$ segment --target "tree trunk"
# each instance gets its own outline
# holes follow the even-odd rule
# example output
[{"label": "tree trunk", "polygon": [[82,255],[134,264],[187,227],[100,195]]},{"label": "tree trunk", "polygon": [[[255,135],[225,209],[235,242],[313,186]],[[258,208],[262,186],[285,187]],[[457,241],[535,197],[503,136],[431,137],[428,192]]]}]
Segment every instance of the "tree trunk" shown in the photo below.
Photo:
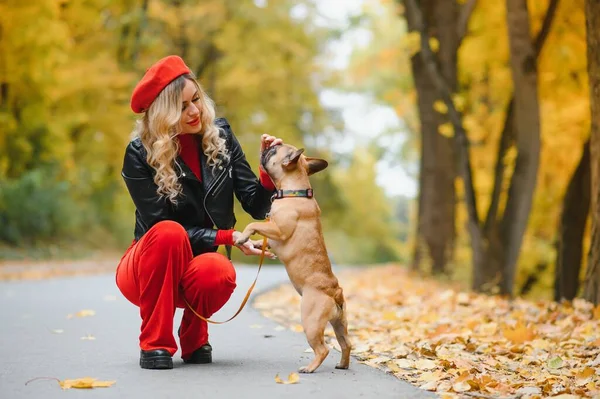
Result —
[{"label": "tree trunk", "polygon": [[600,303],[600,200],[600,187],[599,183],[600,171],[600,0],[586,0],[587,53],[588,71],[590,92],[591,114],[592,125],[591,129],[590,148],[591,170],[591,198],[592,240],[589,253],[584,292],[584,297],[595,304]]},{"label": "tree trunk", "polygon": [[[502,271],[506,261],[506,243],[502,238],[500,228],[504,215],[499,215],[499,207],[502,188],[505,184],[505,156],[509,148],[513,147],[515,140],[515,99],[513,94],[507,106],[502,133],[499,143],[494,174],[494,185],[486,218],[484,224],[484,232],[486,245],[485,252],[485,260],[478,266],[483,270],[474,270],[473,288],[478,291],[495,293],[503,277]],[[534,41],[535,63],[542,50],[551,29],[558,6],[559,0],[550,0],[542,25]]]},{"label": "tree trunk", "polygon": [[501,237],[505,247],[505,254],[502,277],[501,292],[505,294],[512,295],[517,262],[524,234],[527,226],[537,179],[537,173],[539,164],[540,142],[540,123],[537,86],[537,74],[535,50],[530,35],[529,15],[526,0],[507,0],[507,18],[510,50],[511,56],[511,69],[515,91],[515,110],[514,127],[516,135],[516,145],[518,153],[509,191],[505,213],[501,225]]},{"label": "tree trunk", "polygon": [[[428,74],[419,55],[415,55],[411,60],[415,86],[417,93],[419,114],[421,125],[421,160],[418,221],[420,234],[417,238],[417,249],[423,239],[432,263],[432,273],[444,273],[454,245],[455,231],[455,207],[456,197],[454,181],[456,176],[455,152],[452,139],[438,134],[438,126],[445,122],[444,117],[433,110],[433,103],[439,99],[439,95]],[[423,0],[421,4],[425,18],[430,28],[428,33],[438,39],[440,44],[438,59],[442,73],[452,90],[455,91],[457,86],[458,8],[457,2],[450,2],[439,0]],[[415,23],[409,14],[407,18],[409,30],[415,30]],[[413,265],[420,261],[413,258]]]},{"label": "tree trunk", "polygon": [[563,299],[571,300],[575,298],[579,289],[579,278],[583,248],[583,240],[590,203],[590,150],[589,141],[584,144],[583,154],[577,167],[571,178],[566,190],[559,229],[557,256],[555,272],[555,301]]}]

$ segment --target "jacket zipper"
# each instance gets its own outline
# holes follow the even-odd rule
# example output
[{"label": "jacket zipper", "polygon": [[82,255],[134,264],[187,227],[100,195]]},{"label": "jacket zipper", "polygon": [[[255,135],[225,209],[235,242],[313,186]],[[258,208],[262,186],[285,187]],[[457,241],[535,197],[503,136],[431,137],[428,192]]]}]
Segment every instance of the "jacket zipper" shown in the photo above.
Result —
[{"label": "jacket zipper", "polygon": [[[217,184],[215,188],[213,185],[214,189],[212,195],[213,197],[218,193],[220,188],[223,186],[227,179],[226,175],[219,183],[218,181],[218,186]],[[232,167],[229,167],[228,170],[229,177],[231,178],[232,172]]]},{"label": "jacket zipper", "polygon": [[222,178],[222,176],[226,176],[228,172],[231,177],[231,171],[232,167],[231,166],[221,174],[216,180],[214,184],[210,186],[207,190],[207,192],[204,198],[203,205],[206,213],[209,217],[214,226],[217,226],[215,222],[207,208],[206,204],[206,200],[208,197],[210,193],[215,187],[217,184],[221,185],[221,180],[225,181],[225,178]]}]

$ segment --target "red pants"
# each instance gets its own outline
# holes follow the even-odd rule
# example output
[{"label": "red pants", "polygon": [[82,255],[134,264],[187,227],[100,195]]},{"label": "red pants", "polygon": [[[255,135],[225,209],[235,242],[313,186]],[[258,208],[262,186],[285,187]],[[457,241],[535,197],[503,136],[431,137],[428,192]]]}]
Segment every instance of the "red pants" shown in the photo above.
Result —
[{"label": "red pants", "polygon": [[180,224],[172,221],[162,221],[153,226],[138,242],[134,242],[125,253],[117,268],[116,277],[117,286],[126,298],[140,308],[141,323],[140,346],[141,350],[166,349],[173,355],[177,350],[177,345],[173,335],[173,320],[176,307],[184,308],[180,334],[180,341],[183,359],[189,358],[193,352],[208,341],[208,324],[192,313],[183,300],[184,297],[198,313],[207,318],[220,309],[228,301],[236,286],[236,274],[232,263],[224,256],[218,253],[207,253],[194,257],[186,231]]}]

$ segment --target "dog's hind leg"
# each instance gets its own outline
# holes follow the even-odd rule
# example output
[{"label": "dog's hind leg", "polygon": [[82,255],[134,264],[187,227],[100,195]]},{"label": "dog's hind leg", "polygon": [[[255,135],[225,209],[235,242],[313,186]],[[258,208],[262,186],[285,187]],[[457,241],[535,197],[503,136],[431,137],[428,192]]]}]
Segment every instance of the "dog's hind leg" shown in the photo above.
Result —
[{"label": "dog's hind leg", "polygon": [[347,323],[345,308],[345,303],[340,307],[338,307],[338,317],[333,318],[330,322],[334,330],[336,337],[341,349],[341,360],[336,366],[337,369],[348,369],[350,361],[350,354],[352,347],[348,334]]},{"label": "dog's hind leg", "polygon": [[328,321],[334,316],[335,306],[334,300],[322,292],[311,288],[307,288],[303,291],[301,308],[302,324],[309,344],[313,350],[315,355],[314,359],[310,364],[299,369],[300,373],[312,373],[319,367],[327,356],[329,351],[324,341],[324,331]]}]

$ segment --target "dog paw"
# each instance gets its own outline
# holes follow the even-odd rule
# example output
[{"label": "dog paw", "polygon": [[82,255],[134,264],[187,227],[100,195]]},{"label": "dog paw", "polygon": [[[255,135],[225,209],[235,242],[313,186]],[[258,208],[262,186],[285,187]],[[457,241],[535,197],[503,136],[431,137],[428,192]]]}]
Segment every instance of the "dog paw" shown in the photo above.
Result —
[{"label": "dog paw", "polygon": [[307,367],[309,366],[305,366],[298,369],[300,370],[297,370],[301,373],[311,373],[315,370],[311,370]]},{"label": "dog paw", "polygon": [[335,368],[338,369],[348,369],[349,367],[349,365],[344,365],[340,363],[339,363],[337,364],[336,364]]},{"label": "dog paw", "polygon": [[238,239],[234,241],[234,245],[238,246],[242,245],[249,240],[246,237],[245,239],[241,238],[239,239]]}]

